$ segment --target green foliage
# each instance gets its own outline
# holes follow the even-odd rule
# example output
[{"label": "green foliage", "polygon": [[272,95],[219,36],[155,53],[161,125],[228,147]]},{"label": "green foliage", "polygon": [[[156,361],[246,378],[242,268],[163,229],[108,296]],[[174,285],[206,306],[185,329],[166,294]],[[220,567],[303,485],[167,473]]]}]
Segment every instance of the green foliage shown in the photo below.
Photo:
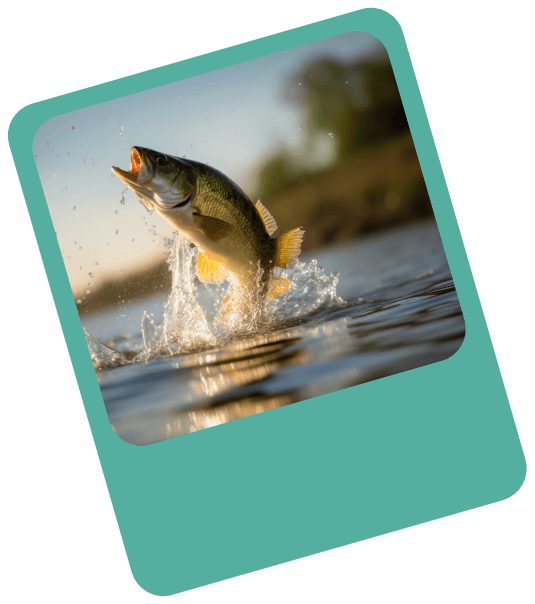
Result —
[{"label": "green foliage", "polygon": [[296,173],[296,169],[290,155],[286,149],[280,149],[269,158],[263,165],[258,175],[258,186],[263,195],[270,195],[274,192],[282,189],[291,182]]},{"label": "green foliage", "polygon": [[[261,167],[257,176],[257,181],[260,197],[270,197],[274,192],[282,190],[296,179],[310,171],[302,157],[314,152],[313,142],[320,136],[330,137],[334,146],[334,164],[345,162],[349,159],[408,131],[407,121],[391,65],[386,54],[358,62],[344,63],[336,59],[324,58],[307,65],[291,79],[286,90],[286,98],[302,107],[306,126],[303,149],[294,156],[284,149],[277,150]],[[321,158],[315,157],[309,163],[316,166],[321,165]]]}]

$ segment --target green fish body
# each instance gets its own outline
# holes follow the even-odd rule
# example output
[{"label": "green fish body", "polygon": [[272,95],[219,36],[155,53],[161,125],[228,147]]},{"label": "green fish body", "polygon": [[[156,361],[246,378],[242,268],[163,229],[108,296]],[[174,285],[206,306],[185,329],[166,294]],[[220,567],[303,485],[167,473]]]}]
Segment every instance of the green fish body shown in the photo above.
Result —
[{"label": "green fish body", "polygon": [[146,206],[157,213],[179,231],[199,249],[197,264],[197,274],[200,280],[206,283],[222,283],[228,275],[235,285],[249,285],[260,280],[262,294],[268,293],[272,299],[289,288],[289,280],[271,281],[273,269],[277,266],[284,268],[299,255],[301,243],[304,233],[299,227],[278,238],[271,237],[277,228],[276,222],[259,200],[255,205],[238,185],[218,170],[199,162],[178,158],[140,147],[133,147],[131,151],[131,170],[127,172],[115,167],[111,170],[134,191]]}]

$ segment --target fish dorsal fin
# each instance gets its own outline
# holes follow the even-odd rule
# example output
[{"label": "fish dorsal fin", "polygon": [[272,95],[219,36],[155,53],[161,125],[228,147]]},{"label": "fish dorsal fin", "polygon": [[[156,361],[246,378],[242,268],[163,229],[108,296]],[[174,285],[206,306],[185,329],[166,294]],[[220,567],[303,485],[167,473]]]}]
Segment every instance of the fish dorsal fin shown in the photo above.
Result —
[{"label": "fish dorsal fin", "polygon": [[224,282],[227,274],[225,268],[219,262],[199,251],[196,267],[197,275],[200,281],[204,283],[215,284],[220,284]]},{"label": "fish dorsal fin", "polygon": [[301,245],[305,232],[299,227],[292,230],[277,238],[276,266],[282,268],[286,268],[288,264],[299,256],[301,249]]},{"label": "fish dorsal fin", "polygon": [[231,224],[220,219],[202,215],[194,212],[193,217],[198,228],[202,232],[212,241],[216,241],[230,234],[234,228]]},{"label": "fish dorsal fin", "polygon": [[261,202],[260,200],[257,200],[255,207],[260,215],[265,227],[267,233],[271,236],[277,229],[277,224],[275,220],[270,213]]}]

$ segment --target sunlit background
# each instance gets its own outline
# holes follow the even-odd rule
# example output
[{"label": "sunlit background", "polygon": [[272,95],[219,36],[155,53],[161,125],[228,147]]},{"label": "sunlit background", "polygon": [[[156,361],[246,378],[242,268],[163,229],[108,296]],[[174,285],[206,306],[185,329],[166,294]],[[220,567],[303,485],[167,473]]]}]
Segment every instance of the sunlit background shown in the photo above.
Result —
[{"label": "sunlit background", "polygon": [[381,43],[368,34],[353,32],[59,116],[44,123],[34,138],[35,159],[69,277],[81,314],[122,303],[127,298],[159,293],[169,285],[165,260],[173,228],[157,216],[149,214],[130,190],[122,197],[124,186],[111,172],[112,164],[128,170],[130,147],[136,144],[213,165],[238,183],[255,200],[258,196],[277,218],[280,233],[300,225],[306,229],[304,251],[341,241],[397,221],[429,212],[430,206],[390,64]]}]

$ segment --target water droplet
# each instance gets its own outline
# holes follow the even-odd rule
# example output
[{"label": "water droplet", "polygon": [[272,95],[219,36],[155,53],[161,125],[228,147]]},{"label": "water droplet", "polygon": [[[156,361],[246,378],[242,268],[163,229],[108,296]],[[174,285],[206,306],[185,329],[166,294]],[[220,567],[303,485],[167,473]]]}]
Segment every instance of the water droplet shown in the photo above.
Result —
[{"label": "water droplet", "polygon": [[116,236],[118,234],[119,230],[118,228],[115,232]]},{"label": "water droplet", "polygon": [[300,81],[299,83],[300,87],[302,84]]},{"label": "water droplet", "polygon": [[89,289],[88,288],[85,292],[85,294],[90,294],[91,293]]},{"label": "water droplet", "polygon": [[77,206],[73,206],[73,210],[76,210],[77,208]]},{"label": "water droplet", "polygon": [[82,300],[80,299],[76,301],[77,306],[78,305],[82,303]]},{"label": "water droplet", "polygon": [[88,287],[91,287],[93,283],[91,282],[89,282],[88,285]]},{"label": "water droplet", "polygon": [[56,174],[54,174],[53,178],[56,179]]},{"label": "water droplet", "polygon": [[50,146],[50,142],[47,142],[47,146]]},{"label": "water droplet", "polygon": [[115,213],[116,216],[118,214],[118,210],[115,210],[114,214]]},{"label": "water droplet", "polygon": [[79,250],[82,250],[82,246],[81,247],[80,245]]},{"label": "water droplet", "polygon": [[95,265],[97,266],[100,264],[97,262],[95,262]]},{"label": "water droplet", "polygon": [[346,81],[345,84],[348,84],[348,81]]},{"label": "water droplet", "polygon": [[77,245],[77,241],[74,241],[74,244]]},{"label": "water droplet", "polygon": [[333,138],[334,137],[334,133],[332,132],[331,132],[327,135],[329,135],[329,137]]},{"label": "water droplet", "polygon": [[76,130],[76,129],[75,125],[72,125],[72,130]]},{"label": "water droplet", "polygon": [[39,159],[39,156],[37,155],[36,154],[35,159]]},{"label": "water droplet", "polygon": [[88,276],[93,277],[94,275],[91,271],[90,273],[89,271]]},{"label": "water droplet", "polygon": [[134,240],[136,239],[132,239],[132,242],[136,241]]},{"label": "water droplet", "polygon": [[87,163],[87,161],[88,160],[84,159],[84,163]]},{"label": "water droplet", "polygon": [[122,197],[120,201],[120,204],[125,206],[126,194],[128,190],[128,186],[127,189],[126,187],[122,193]]},{"label": "water droplet", "polygon": [[182,98],[182,95],[180,95],[180,98]]}]

